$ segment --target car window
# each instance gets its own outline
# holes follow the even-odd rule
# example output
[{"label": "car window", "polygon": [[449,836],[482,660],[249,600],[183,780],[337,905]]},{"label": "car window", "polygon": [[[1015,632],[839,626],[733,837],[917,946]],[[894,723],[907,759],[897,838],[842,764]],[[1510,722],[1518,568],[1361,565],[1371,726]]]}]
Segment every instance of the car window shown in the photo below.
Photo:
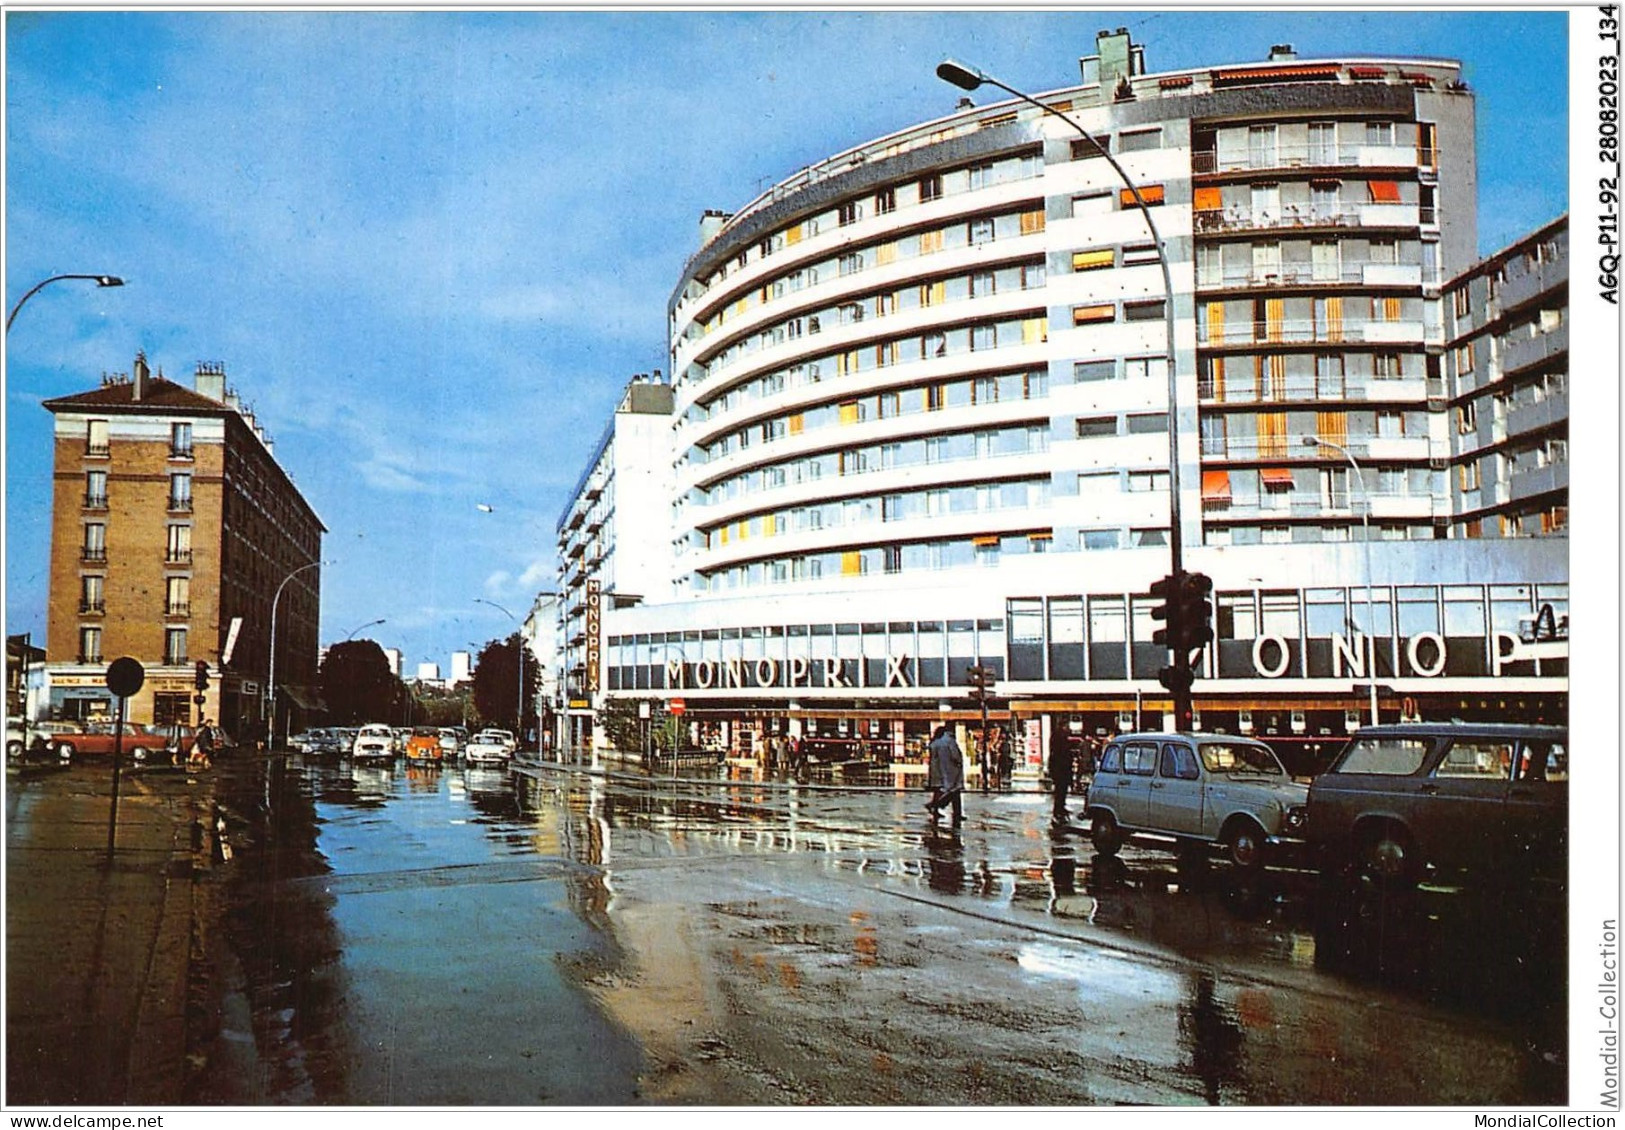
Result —
[{"label": "car window", "polygon": [[1383,775],[1412,775],[1420,769],[1431,749],[1428,739],[1395,737],[1355,738],[1337,772]]},{"label": "car window", "polygon": [[1157,755],[1156,744],[1135,742],[1123,748],[1124,771],[1134,775],[1149,776],[1154,774]]},{"label": "car window", "polygon": [[1520,758],[1519,779],[1545,781],[1553,783],[1566,783],[1568,779],[1566,744],[1560,741],[1535,740],[1524,744]]},{"label": "car window", "polygon": [[1445,778],[1494,779],[1509,780],[1511,776],[1513,743],[1507,739],[1459,739],[1454,741],[1434,772],[1434,777]]},{"label": "car window", "polygon": [[1115,746],[1109,746],[1102,757],[1099,768],[1102,773],[1115,773],[1120,771],[1120,761],[1121,747]]},{"label": "car window", "polygon": [[1200,746],[1202,763],[1210,773],[1258,774],[1284,777],[1284,770],[1272,751],[1266,747],[1249,743],[1205,742]]},{"label": "car window", "polygon": [[1188,747],[1173,743],[1167,743],[1162,746],[1160,765],[1160,774],[1165,778],[1193,780],[1199,779],[1200,774],[1195,755]]}]

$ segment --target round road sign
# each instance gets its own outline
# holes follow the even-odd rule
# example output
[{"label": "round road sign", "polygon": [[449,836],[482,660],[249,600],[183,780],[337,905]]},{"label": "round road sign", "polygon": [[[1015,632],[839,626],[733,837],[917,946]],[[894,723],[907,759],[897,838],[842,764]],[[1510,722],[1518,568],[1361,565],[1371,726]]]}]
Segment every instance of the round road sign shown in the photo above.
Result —
[{"label": "round road sign", "polygon": [[669,703],[668,708],[670,713],[674,715],[682,715],[686,709],[686,704],[683,698],[673,698]]},{"label": "round road sign", "polygon": [[144,683],[144,668],[138,660],[126,656],[115,660],[109,665],[105,679],[107,688],[115,695],[121,698],[128,698],[138,693]]}]

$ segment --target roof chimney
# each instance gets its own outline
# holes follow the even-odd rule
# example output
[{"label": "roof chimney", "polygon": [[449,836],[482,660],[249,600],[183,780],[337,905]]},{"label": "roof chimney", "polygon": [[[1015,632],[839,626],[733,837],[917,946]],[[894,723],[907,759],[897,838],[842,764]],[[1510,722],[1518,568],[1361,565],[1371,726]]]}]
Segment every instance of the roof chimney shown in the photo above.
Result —
[{"label": "roof chimney", "polygon": [[133,368],[134,377],[132,392],[132,402],[139,402],[143,397],[150,374],[147,360],[143,351],[138,351]]},{"label": "roof chimney", "polygon": [[1289,61],[1297,59],[1297,54],[1291,44],[1277,44],[1270,46],[1269,61],[1274,62]]},{"label": "roof chimney", "polygon": [[700,241],[702,247],[712,241],[719,233],[730,217],[729,213],[713,209],[703,211],[700,223]]},{"label": "roof chimney", "polygon": [[223,402],[225,398],[225,384],[226,376],[223,364],[198,361],[194,378],[194,386],[197,393],[217,402]]}]

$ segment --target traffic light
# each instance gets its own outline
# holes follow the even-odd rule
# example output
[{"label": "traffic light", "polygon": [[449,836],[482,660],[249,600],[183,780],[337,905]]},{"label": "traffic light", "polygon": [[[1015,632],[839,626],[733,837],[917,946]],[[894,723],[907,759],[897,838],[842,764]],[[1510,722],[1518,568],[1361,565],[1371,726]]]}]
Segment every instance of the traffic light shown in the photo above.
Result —
[{"label": "traffic light", "polygon": [[197,690],[202,691],[208,688],[210,680],[210,670],[206,661],[200,660],[196,662],[195,685]]},{"label": "traffic light", "polygon": [[1185,666],[1165,666],[1158,671],[1158,680],[1160,684],[1174,694],[1188,693],[1194,681],[1194,675],[1190,668]]},{"label": "traffic light", "polygon": [[1187,655],[1198,652],[1214,639],[1211,625],[1213,608],[1210,598],[1213,586],[1211,578],[1201,573],[1182,574],[1179,590],[1179,610],[1180,646]]},{"label": "traffic light", "polygon": [[993,669],[983,666],[976,666],[968,669],[967,674],[967,682],[970,688],[970,697],[974,702],[984,703],[992,697],[995,680]]},{"label": "traffic light", "polygon": [[1152,638],[1154,644],[1177,650],[1177,641],[1174,634],[1178,623],[1178,600],[1183,573],[1169,574],[1151,584],[1150,596],[1161,601],[1151,609],[1150,615],[1153,620],[1164,622],[1167,626],[1155,629]]}]

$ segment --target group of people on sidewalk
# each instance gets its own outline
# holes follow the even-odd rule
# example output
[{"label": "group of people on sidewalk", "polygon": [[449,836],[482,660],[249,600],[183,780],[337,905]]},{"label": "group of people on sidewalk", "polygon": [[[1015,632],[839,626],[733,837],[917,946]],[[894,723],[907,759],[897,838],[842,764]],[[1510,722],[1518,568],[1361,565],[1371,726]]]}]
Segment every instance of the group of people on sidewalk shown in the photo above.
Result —
[{"label": "group of people on sidewalk", "polygon": [[[935,821],[945,808],[950,808],[954,825],[962,822],[965,781],[963,753],[948,725],[940,725],[928,746],[928,784],[932,791],[932,797],[925,807]],[[1058,824],[1068,823],[1071,818],[1067,808],[1068,796],[1077,780],[1076,758],[1072,741],[1065,728],[1058,723],[1052,726],[1046,767],[1052,786],[1052,819]]]}]

